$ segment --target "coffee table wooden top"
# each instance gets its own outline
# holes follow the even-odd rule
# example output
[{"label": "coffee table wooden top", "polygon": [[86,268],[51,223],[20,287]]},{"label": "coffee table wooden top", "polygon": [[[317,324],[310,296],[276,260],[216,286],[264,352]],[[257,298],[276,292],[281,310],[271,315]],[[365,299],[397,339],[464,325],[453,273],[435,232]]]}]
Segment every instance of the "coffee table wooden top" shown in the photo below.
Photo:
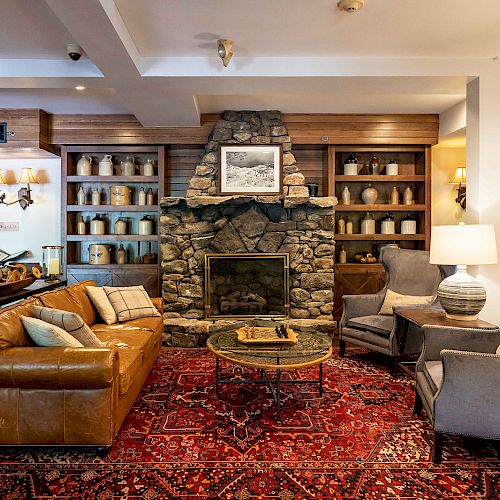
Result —
[{"label": "coffee table wooden top", "polygon": [[211,335],[207,342],[207,347],[218,357],[232,363],[253,368],[291,370],[310,366],[321,363],[330,357],[332,353],[332,341],[328,336],[316,333],[303,332],[298,334],[297,344],[289,345],[258,346],[239,343],[235,332],[221,332]]},{"label": "coffee table wooden top", "polygon": [[479,319],[471,321],[464,321],[451,319],[447,318],[445,313],[443,310],[431,308],[398,308],[393,312],[397,315],[419,327],[426,325],[450,327],[472,328],[479,329],[497,329],[497,326],[485,321]]}]

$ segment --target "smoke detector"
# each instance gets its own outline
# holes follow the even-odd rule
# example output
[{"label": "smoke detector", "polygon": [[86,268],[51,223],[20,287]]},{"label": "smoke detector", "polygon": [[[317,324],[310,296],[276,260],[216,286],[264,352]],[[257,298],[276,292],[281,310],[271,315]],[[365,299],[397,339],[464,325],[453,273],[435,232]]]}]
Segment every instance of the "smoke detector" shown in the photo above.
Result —
[{"label": "smoke detector", "polygon": [[361,9],[364,5],[364,0],[340,0],[337,4],[337,5],[339,9],[348,13],[352,13],[356,12]]}]

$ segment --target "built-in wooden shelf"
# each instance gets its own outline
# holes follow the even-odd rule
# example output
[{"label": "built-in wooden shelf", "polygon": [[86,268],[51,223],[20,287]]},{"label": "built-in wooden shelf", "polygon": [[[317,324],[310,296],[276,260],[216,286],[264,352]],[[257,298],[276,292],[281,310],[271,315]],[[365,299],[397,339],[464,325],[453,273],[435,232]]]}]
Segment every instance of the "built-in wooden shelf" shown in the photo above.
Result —
[{"label": "built-in wooden shelf", "polygon": [[335,175],[335,181],[338,182],[394,182],[426,182],[426,175],[398,175],[394,176],[386,175]]},{"label": "built-in wooden shelf", "polygon": [[104,264],[94,265],[95,264],[82,263],[74,264],[69,262],[68,267],[72,269],[106,269],[111,270],[115,269],[126,270],[144,270],[149,269],[153,270],[157,268],[158,264]]},{"label": "built-in wooden shelf", "polygon": [[119,206],[111,205],[67,205],[67,211],[70,212],[138,212],[147,212],[156,213],[158,210],[158,206],[154,205],[123,205]]},{"label": "built-in wooden shelf", "polygon": [[159,179],[158,176],[110,176],[75,176],[71,175],[67,177],[67,182],[90,183],[90,182],[95,183],[147,183],[158,184]]},{"label": "built-in wooden shelf", "polygon": [[408,235],[396,234],[391,235],[381,234],[335,234],[335,240],[338,241],[402,241],[425,241],[425,235],[423,234]]},{"label": "built-in wooden shelf", "polygon": [[422,211],[422,212],[426,210],[426,206],[423,204],[405,205],[401,204],[397,205],[385,204],[375,204],[371,205],[367,204],[352,204],[350,205],[337,205],[335,208],[336,211],[347,212],[356,212],[360,211],[373,212],[377,211],[390,212],[411,212]]},{"label": "built-in wooden shelf", "polygon": [[158,235],[117,235],[111,234],[113,235],[67,235],[67,241],[73,241],[71,242],[80,241],[101,242],[116,241],[122,242],[127,241],[158,241]]}]

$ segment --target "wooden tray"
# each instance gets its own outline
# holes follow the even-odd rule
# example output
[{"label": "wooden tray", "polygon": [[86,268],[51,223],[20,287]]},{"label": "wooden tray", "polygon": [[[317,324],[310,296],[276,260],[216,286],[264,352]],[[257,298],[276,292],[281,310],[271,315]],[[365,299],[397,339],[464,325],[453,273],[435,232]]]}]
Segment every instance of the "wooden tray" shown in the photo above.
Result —
[{"label": "wooden tray", "polygon": [[277,336],[274,328],[264,327],[249,327],[251,326],[238,329],[236,331],[238,341],[245,344],[296,344],[298,335],[292,329],[288,328],[288,338],[282,338]]},{"label": "wooden tray", "polygon": [[30,285],[35,281],[36,277],[30,277],[25,279],[16,281],[11,283],[0,283],[0,296],[6,295],[15,292],[24,288]]}]

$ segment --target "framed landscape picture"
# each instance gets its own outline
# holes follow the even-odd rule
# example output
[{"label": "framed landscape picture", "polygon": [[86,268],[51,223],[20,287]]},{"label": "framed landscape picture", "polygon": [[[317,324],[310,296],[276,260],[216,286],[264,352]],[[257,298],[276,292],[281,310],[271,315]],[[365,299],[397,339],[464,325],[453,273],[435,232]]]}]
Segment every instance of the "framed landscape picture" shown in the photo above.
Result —
[{"label": "framed landscape picture", "polygon": [[275,195],[282,194],[282,145],[227,144],[229,145],[219,145],[219,190],[221,194]]}]

